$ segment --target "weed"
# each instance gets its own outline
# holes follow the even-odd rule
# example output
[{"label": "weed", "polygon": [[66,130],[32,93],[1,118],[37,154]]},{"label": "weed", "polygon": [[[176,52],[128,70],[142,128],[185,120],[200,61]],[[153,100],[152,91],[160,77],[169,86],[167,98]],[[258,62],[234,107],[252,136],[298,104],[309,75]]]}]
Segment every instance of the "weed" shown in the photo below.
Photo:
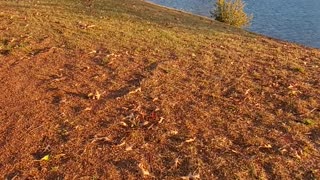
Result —
[{"label": "weed", "polygon": [[252,20],[252,16],[253,15],[249,16],[244,12],[244,9],[245,5],[242,0],[217,0],[215,5],[215,9],[213,10],[212,15],[216,20],[233,26],[240,27],[248,26],[249,25],[251,20]]},{"label": "weed", "polygon": [[110,58],[107,56],[103,58],[102,61],[103,64],[108,64],[110,62]]},{"label": "weed", "polygon": [[0,48],[0,55],[7,56],[10,54],[11,50],[10,48]]},{"label": "weed", "polygon": [[310,126],[315,124],[313,120],[311,119],[303,119],[303,122],[304,124],[309,126],[310,124]]},{"label": "weed", "polygon": [[292,67],[292,70],[295,72],[304,73],[305,71],[305,69],[303,67],[299,66],[294,66],[296,67]]}]

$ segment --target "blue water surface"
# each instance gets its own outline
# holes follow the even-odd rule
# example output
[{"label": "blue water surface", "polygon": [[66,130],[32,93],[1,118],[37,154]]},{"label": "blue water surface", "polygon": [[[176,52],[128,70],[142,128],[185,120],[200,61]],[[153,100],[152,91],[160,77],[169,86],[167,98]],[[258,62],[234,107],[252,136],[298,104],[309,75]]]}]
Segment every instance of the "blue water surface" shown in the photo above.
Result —
[{"label": "blue water surface", "polygon": [[[248,30],[266,35],[272,37],[289,41],[313,47],[320,48],[320,0],[243,0],[246,4],[246,12],[249,14],[253,14],[254,18],[251,25]],[[210,12],[214,5],[215,0],[148,0],[154,3],[190,12],[196,14],[210,17]]]}]

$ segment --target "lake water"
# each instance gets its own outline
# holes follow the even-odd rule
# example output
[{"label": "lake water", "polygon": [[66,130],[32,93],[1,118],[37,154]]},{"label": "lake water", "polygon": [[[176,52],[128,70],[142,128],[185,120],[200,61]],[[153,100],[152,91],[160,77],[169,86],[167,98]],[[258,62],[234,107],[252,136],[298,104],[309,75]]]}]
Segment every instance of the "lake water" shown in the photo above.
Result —
[{"label": "lake water", "polygon": [[[276,38],[285,40],[313,47],[320,48],[320,0],[243,0],[246,4],[246,12],[249,14],[253,14],[254,18],[251,25],[248,30],[259,33]],[[190,12],[198,15],[209,16],[214,4],[215,0],[148,0],[154,3]]]}]

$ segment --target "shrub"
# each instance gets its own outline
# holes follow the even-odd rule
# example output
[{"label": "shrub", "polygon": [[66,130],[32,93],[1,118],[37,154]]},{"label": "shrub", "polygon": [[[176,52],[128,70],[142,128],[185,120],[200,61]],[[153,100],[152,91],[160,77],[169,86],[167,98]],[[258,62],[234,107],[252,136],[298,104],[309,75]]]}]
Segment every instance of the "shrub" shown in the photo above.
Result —
[{"label": "shrub", "polygon": [[211,12],[213,18],[214,18],[218,21],[234,26],[239,27],[244,27],[250,25],[250,23],[252,19],[252,15],[248,16],[244,11],[245,3],[241,0],[216,0],[215,7],[213,11],[214,12]]}]

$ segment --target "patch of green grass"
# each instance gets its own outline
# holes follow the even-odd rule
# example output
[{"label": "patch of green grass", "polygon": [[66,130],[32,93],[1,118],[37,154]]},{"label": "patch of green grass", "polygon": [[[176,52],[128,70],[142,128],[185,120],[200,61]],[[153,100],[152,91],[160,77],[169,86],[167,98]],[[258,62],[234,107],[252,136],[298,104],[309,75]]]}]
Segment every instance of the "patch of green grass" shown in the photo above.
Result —
[{"label": "patch of green grass", "polygon": [[294,63],[294,64],[291,65],[290,68],[292,71],[300,73],[305,73],[305,68],[303,68],[303,67],[299,65]]},{"label": "patch of green grass", "polygon": [[303,119],[303,121],[302,122],[306,125],[311,126],[315,124],[314,120],[310,119]]},{"label": "patch of green grass", "polygon": [[304,73],[305,71],[306,70],[302,67],[298,65],[296,65],[293,67],[290,68],[295,72]]}]

